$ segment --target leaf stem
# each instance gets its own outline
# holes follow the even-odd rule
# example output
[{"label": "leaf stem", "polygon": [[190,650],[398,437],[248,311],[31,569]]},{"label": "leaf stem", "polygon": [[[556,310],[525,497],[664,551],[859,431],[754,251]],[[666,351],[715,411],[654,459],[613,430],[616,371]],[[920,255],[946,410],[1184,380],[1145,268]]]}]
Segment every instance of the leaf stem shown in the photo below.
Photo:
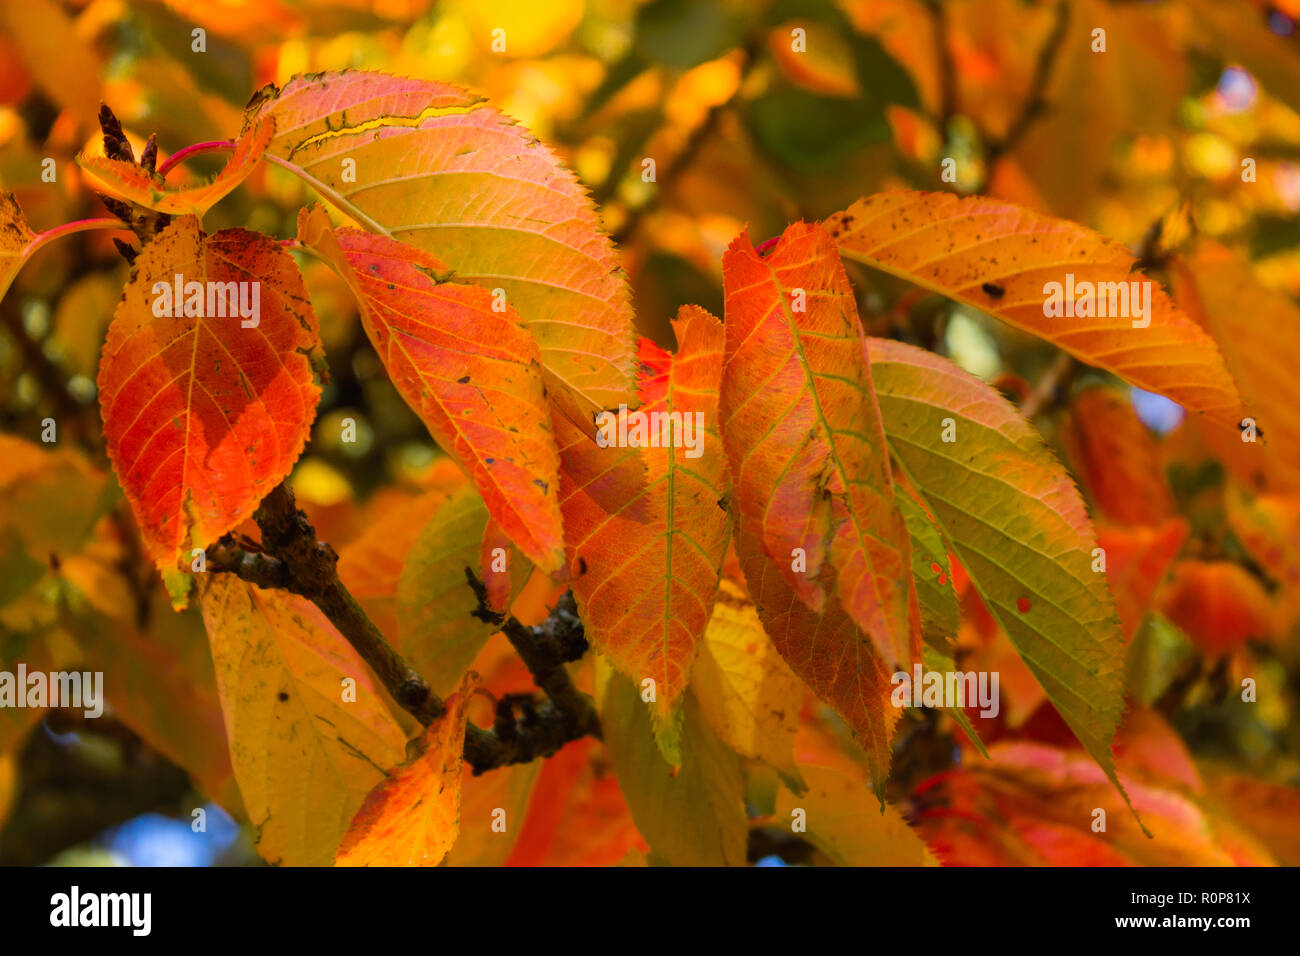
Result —
[{"label": "leaf stem", "polygon": [[22,257],[25,260],[45,246],[57,240],[76,233],[98,230],[111,230],[131,231],[131,227],[126,223],[116,218],[93,218],[70,222],[38,234],[23,250]]},{"label": "leaf stem", "polygon": [[170,156],[156,171],[159,176],[164,177],[170,170],[194,156],[212,152],[225,151],[233,151],[236,144],[232,141],[211,141],[194,144],[183,148]]},{"label": "leaf stem", "polygon": [[331,187],[311,175],[299,165],[268,153],[264,155],[265,160],[292,173],[313,189],[322,197],[351,218],[362,224],[370,231],[392,238],[392,233]]}]

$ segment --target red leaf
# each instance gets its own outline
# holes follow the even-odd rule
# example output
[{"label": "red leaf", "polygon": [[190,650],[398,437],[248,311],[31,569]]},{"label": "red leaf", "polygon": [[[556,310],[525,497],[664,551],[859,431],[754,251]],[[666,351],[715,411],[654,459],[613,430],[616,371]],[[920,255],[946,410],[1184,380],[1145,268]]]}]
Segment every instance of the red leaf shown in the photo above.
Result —
[{"label": "red leaf", "polygon": [[[320,345],[318,328],[295,262],[276,242],[259,233],[236,228],[205,237],[194,218],[177,219],[143,249],[109,329],[97,379],[108,452],[153,558],[163,568],[175,568],[191,547],[203,547],[250,516],[263,496],[287,475],[307,441],[320,391],[311,369]],[[255,318],[154,315],[155,302],[178,273],[187,282],[244,283],[251,305],[252,283],[257,283],[261,314]],[[207,312],[213,297],[209,291],[202,310]]]}]

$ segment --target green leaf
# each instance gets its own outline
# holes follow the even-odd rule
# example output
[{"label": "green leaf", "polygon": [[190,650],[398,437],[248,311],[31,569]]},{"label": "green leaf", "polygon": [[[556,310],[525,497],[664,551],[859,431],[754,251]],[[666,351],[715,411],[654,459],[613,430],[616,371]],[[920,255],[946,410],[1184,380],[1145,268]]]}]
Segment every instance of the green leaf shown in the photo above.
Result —
[{"label": "green leaf", "polygon": [[744,105],[743,116],[752,134],[762,148],[790,168],[800,172],[824,172],[835,168],[860,149],[868,145],[888,141],[890,129],[879,104],[864,98],[848,100],[818,95],[789,87],[777,87]]},{"label": "green leaf", "polygon": [[654,0],[637,10],[635,31],[637,48],[647,57],[665,66],[687,69],[718,57],[734,44],[736,38],[734,25],[724,4],[718,0]]},{"label": "green leaf", "polygon": [[947,653],[951,650],[961,620],[961,616],[952,582],[952,573],[948,553],[939,531],[922,507],[904,491],[896,488],[895,500],[910,535],[912,571],[920,607],[922,637],[929,646]]},{"label": "green leaf", "polygon": [[636,685],[624,675],[613,674],[606,685],[601,716],[602,735],[609,758],[635,823],[650,845],[655,860],[673,866],[743,865],[746,861],[748,826],[743,804],[744,782],[741,760],[712,733],[691,692],[687,695],[681,744],[682,766],[675,776],[652,736],[650,707],[641,701]]},{"label": "green leaf", "polygon": [[872,338],[869,342],[872,375],[889,444],[976,588],[1067,724],[1118,787],[1110,748],[1123,708],[1125,650],[1121,627],[1104,576],[1092,572],[1092,551],[1097,543],[1077,488],[1031,426],[994,390],[940,356],[900,343]]},{"label": "green leaf", "polygon": [[[500,628],[500,622],[475,616],[480,600],[468,582],[467,571],[482,580],[480,545],[489,515],[485,503],[471,485],[464,485],[438,508],[408,553],[398,585],[397,596],[400,647],[404,656],[439,695],[450,694],[489,636]],[[507,561],[511,582],[511,598],[517,595],[527,580],[532,565],[513,547]]]}]

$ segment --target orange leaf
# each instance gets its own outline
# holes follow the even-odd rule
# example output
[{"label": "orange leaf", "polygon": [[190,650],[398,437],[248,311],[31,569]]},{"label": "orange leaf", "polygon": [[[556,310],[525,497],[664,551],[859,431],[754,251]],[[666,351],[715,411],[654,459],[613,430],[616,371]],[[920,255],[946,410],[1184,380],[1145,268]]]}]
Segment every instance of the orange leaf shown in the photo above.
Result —
[{"label": "orange leaf", "polygon": [[1111,520],[1127,524],[1154,525],[1173,514],[1175,509],[1173,497],[1166,481],[1154,438],[1138,417],[1126,394],[1116,389],[1099,386],[1084,389],[1074,396],[1064,437],[1075,471],[1082,479],[1095,506]]},{"label": "orange leaf", "polygon": [[274,135],[274,120],[266,119],[246,129],[236,142],[234,151],[225,166],[210,183],[195,187],[176,189],[167,189],[161,176],[152,173],[135,163],[112,159],[102,156],[78,157],[78,163],[93,187],[112,196],[161,213],[200,216],[237,187],[259,164]]},{"label": "orange leaf", "polygon": [[[312,371],[320,345],[316,321],[293,258],[269,237],[239,228],[204,236],[193,217],[177,219],[143,249],[109,328],[97,380],[109,454],[152,556],[161,568],[175,568],[190,547],[203,547],[250,516],[264,495],[286,476],[305,445],[320,392]],[[177,274],[190,283],[242,283],[240,295],[259,296],[259,313],[253,318],[154,314],[164,287],[170,289]],[[208,284],[204,313],[222,296]]]},{"label": "orange leaf", "polygon": [[[1185,791],[1182,779],[1140,780],[1120,774],[1125,788],[1152,833],[1148,836],[1124,806],[1102,769],[1084,754],[1035,743],[1008,741],[989,746],[990,761],[940,775],[920,784],[912,796],[922,834],[947,865],[1231,865],[1238,857],[1238,839],[1223,839],[1223,823]],[[1105,812],[1105,829],[1093,831],[1098,809]]]},{"label": "orange leaf", "polygon": [[592,204],[576,177],[529,131],[464,89],[449,84],[362,71],[297,76],[280,90],[268,86],[253,97],[244,124],[272,115],[278,125],[269,151],[302,169],[343,212],[372,230],[412,244],[445,260],[461,280],[503,290],[540,346],[551,392],[575,421],[591,422],[590,413],[631,399],[634,332],[625,277],[609,239],[602,233]]},{"label": "orange leaf", "polygon": [[1187,522],[1182,517],[1173,517],[1157,527],[1100,527],[1096,538],[1106,557],[1106,575],[1123,628],[1125,641],[1132,640],[1150,607],[1151,600],[1187,536],[1189,529]]},{"label": "orange leaf", "polygon": [[420,752],[415,758],[389,771],[387,777],[371,791],[357,812],[341,842],[335,863],[340,866],[437,866],[456,840],[459,824],[462,757],[468,707],[479,676],[471,671],[463,677],[454,695],[447,699],[445,712],[430,724],[418,745]]},{"label": "orange leaf", "polygon": [[[1045,216],[1008,202],[980,197],[959,197],[951,194],[898,191],[867,197],[825,222],[844,256],[918,284],[967,305],[992,314],[1142,388],[1159,393],[1234,430],[1242,414],[1241,400],[1214,341],[1174,304],[1158,283],[1151,282],[1142,317],[1129,299],[1130,283],[1147,281],[1132,271],[1137,261],[1124,246],[1072,222]],[[1048,305],[1056,299],[1073,310],[1089,298],[1094,313],[1104,301],[1108,316],[1048,316]]]},{"label": "orange leaf", "polygon": [[511,588],[511,577],[507,566],[497,566],[504,560],[508,561],[509,539],[500,525],[494,518],[489,517],[484,529],[480,545],[480,555],[481,575],[486,587],[490,608],[503,614],[508,610]]},{"label": "orange leaf", "polygon": [[402,242],[353,229],[333,230],[322,208],[311,207],[299,213],[299,238],[330,261],[352,288],[361,304],[363,323],[396,388],[424,422],[432,435],[465,468],[495,519],[530,560],[549,572],[563,565],[561,517],[557,498],[558,456],[552,434],[537,345],[511,308],[497,311],[493,294],[484,288],[445,281],[448,268],[428,253]]},{"label": "orange leaf", "polygon": [[[822,614],[812,611],[773,569],[760,544],[742,528],[737,531],[736,548],[739,562],[764,628],[780,655],[819,698],[829,704],[848,724],[865,751],[874,791],[882,798],[891,760],[891,736],[902,710],[891,705],[891,676],[871,643],[836,601],[828,601]],[[833,586],[833,571],[828,565],[822,576],[828,585]]]},{"label": "orange leaf", "polygon": [[[635,447],[645,475],[635,474],[617,498],[617,509],[608,508],[604,493],[593,486],[611,475],[597,463],[606,457],[585,433],[557,415],[565,464],[561,495],[574,591],[589,635],[614,666],[638,682],[651,677],[656,683],[655,705],[658,718],[665,718],[683,691],[710,616],[730,530],[725,504],[726,464],[717,430],[718,388],[722,373],[723,327],[704,309],[686,305],[673,324],[680,348],[674,356],[645,339],[641,346],[641,406],[634,412],[608,413],[600,438],[616,446],[619,431],[627,429],[629,447],[638,439],[634,429],[642,424],[641,441],[657,445]],[[674,429],[669,416],[677,416],[683,428],[670,433],[660,428]],[[588,476],[588,483],[578,483],[576,475]]]},{"label": "orange leaf", "polygon": [[518,839],[506,866],[611,866],[619,863],[633,850],[647,851],[648,847],[631,817],[618,784],[599,745],[589,737],[567,744],[558,754],[544,762]]},{"label": "orange leaf", "polygon": [[1216,657],[1235,650],[1251,638],[1266,639],[1272,636],[1272,611],[1267,593],[1257,579],[1240,566],[1229,562],[1218,561],[1210,562],[1186,560],[1179,563],[1160,603],[1162,612],[1187,633],[1205,654]]},{"label": "orange leaf", "polygon": [[1240,383],[1258,433],[1256,441],[1244,441],[1241,432],[1205,429],[1205,438],[1238,478],[1256,491],[1300,492],[1300,429],[1294,411],[1300,400],[1300,378],[1295,374],[1294,349],[1300,338],[1300,307],[1284,293],[1267,289],[1256,279],[1250,267],[1219,245],[1204,243],[1176,264],[1174,288],[1180,302],[1218,343],[1233,374]]},{"label": "orange leaf", "polygon": [[[867,361],[867,346],[848,280],[831,238],[820,226],[798,223],[789,227],[766,259],[754,249],[746,232],[735,240],[724,256],[726,359],[720,403],[723,439],[734,479],[735,501],[742,529],[760,545],[772,568],[815,614],[825,611],[826,595],[820,576],[825,564],[835,567],[835,594],[851,618],[871,639],[886,664],[908,667],[919,654],[919,617],[911,574],[908,531],[894,501],[890,462]],[[746,573],[752,590],[756,580]]]}]

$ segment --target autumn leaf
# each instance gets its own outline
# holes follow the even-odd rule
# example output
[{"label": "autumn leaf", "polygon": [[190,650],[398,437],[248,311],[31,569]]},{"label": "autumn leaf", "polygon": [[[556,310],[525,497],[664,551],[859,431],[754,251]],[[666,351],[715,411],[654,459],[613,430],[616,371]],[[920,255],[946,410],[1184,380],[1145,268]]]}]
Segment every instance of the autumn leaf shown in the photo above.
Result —
[{"label": "autumn leaf", "polygon": [[884,813],[862,797],[863,780],[847,772],[814,766],[802,766],[801,770],[807,782],[807,790],[799,795],[783,790],[777,800],[775,818],[787,826],[796,810],[804,811],[807,838],[839,866],[915,866],[936,865],[923,842],[893,806],[887,807]]},{"label": "autumn leaf", "polygon": [[800,791],[804,786],[794,759],[794,739],[798,727],[799,705],[804,693],[802,682],[788,667],[764,631],[757,612],[741,585],[723,578],[704,638],[692,683],[702,713],[721,740],[743,757],[763,760]]},{"label": "autumn leaf", "polygon": [[95,466],[72,447],[39,444],[9,435],[0,435],[0,526],[22,546],[27,554],[47,566],[53,557],[56,562],[79,551],[91,533],[96,522],[115,500],[116,491],[107,480],[106,471]]},{"label": "autumn leaf", "polygon": [[299,238],[335,266],[360,300],[365,328],[398,391],[419,416],[436,440],[460,463],[482,495],[495,519],[531,561],[550,572],[563,564],[563,534],[557,495],[559,459],[553,438],[537,346],[512,309],[495,309],[493,295],[484,288],[446,281],[447,267],[430,255],[404,243],[352,229],[333,230],[323,210],[315,206],[299,214]]},{"label": "autumn leaf", "polygon": [[726,361],[720,400],[723,439],[733,476],[735,504],[743,530],[760,543],[773,569],[814,612],[822,613],[828,596],[819,578],[824,562],[835,566],[835,596],[856,624],[871,638],[886,664],[908,667],[919,652],[919,624],[911,578],[907,530],[895,504],[889,461],[867,364],[866,343],[848,280],[830,237],[820,226],[798,223],[788,228],[773,251],[760,256],[745,233],[734,241],[722,260],[726,293]]},{"label": "autumn leaf", "polygon": [[13,193],[0,190],[0,298],[6,293],[30,252],[30,247],[37,235],[30,229],[25,216]]},{"label": "autumn leaf", "polygon": [[942,358],[902,343],[871,339],[871,369],[890,446],[979,593],[1072,731],[1114,780],[1110,744],[1123,709],[1124,640],[1104,576],[1093,570],[1095,538],[1076,488],[1030,425],[994,390]]},{"label": "autumn leaf", "polygon": [[1250,639],[1267,640],[1273,636],[1272,612],[1268,594],[1256,578],[1239,565],[1225,561],[1183,560],[1175,566],[1171,580],[1158,599],[1160,610],[1189,636],[1207,657],[1216,658],[1233,651]]},{"label": "autumn leaf", "polygon": [[[891,739],[902,710],[891,705],[891,676],[870,639],[858,628],[837,601],[828,601],[822,614],[810,609],[771,565],[760,544],[741,527],[736,536],[736,553],[763,627],[780,655],[809,688],[843,718],[866,753],[873,789],[882,803],[891,760]],[[822,575],[823,582],[833,589],[833,570],[828,564]]]},{"label": "autumn leaf", "polygon": [[1265,844],[1282,866],[1300,866],[1300,837],[1295,830],[1295,820],[1300,817],[1300,787],[1258,779],[1234,771],[1230,768],[1215,766],[1204,773],[1208,793],[1215,805],[1222,807],[1243,827]]},{"label": "autumn leaf", "polygon": [[911,537],[911,553],[912,573],[918,598],[923,639],[929,646],[946,652],[952,650],[961,621],[961,614],[956,595],[950,559],[940,531],[922,505],[906,489],[896,493],[896,500]]},{"label": "autumn leaf", "polygon": [[650,845],[652,857],[668,865],[685,866],[744,865],[748,830],[743,801],[743,773],[739,758],[714,736],[689,693],[684,703],[684,717],[681,744],[682,767],[676,772],[660,754],[652,732],[649,708],[640,699],[636,684],[617,672],[608,679],[602,698],[601,719],[602,733],[608,757],[638,828]]},{"label": "autumn leaf", "polygon": [[338,866],[437,866],[456,841],[459,825],[462,757],[468,708],[478,676],[472,671],[465,674],[453,695],[446,700],[446,710],[429,725],[417,746],[418,755],[389,771],[384,780],[371,791],[351,822],[339,848],[337,858]]},{"label": "autumn leaf", "polygon": [[326,865],[333,861],[340,841],[368,793],[383,779],[385,768],[398,766],[405,758],[406,737],[360,656],[311,603],[283,592],[262,590],[228,575],[208,575],[202,595],[202,610],[211,646],[234,772],[251,823],[258,828],[257,851],[269,862],[290,865]]},{"label": "autumn leaf", "polygon": [[1103,386],[1093,386],[1081,390],[1071,399],[1069,419],[1063,436],[1072,463],[1092,501],[1104,516],[1118,523],[1132,525],[1155,525],[1174,514],[1175,504],[1167,482],[1154,437],[1139,418],[1128,396],[1121,391]]},{"label": "autumn leaf", "polygon": [[567,463],[560,490],[573,588],[589,637],[612,664],[638,684],[647,679],[655,680],[654,714],[671,762],[679,759],[665,724],[684,691],[709,618],[730,531],[724,499],[727,487],[726,463],[717,429],[718,386],[722,375],[723,327],[703,309],[686,305],[673,323],[679,350],[672,355],[645,339],[641,343],[639,408],[606,418],[611,444],[623,428],[633,437],[639,422],[644,444],[637,450],[645,471],[618,496],[619,511],[606,510],[601,496],[573,479],[586,474],[595,483],[610,473],[584,460],[600,452],[583,431],[561,425],[561,452]]},{"label": "autumn leaf", "polygon": [[[143,250],[109,328],[97,381],[109,456],[154,560],[163,569],[175,569],[192,547],[205,547],[249,517],[263,497],[286,476],[305,445],[320,392],[313,370],[320,346],[317,325],[293,258],[265,235],[234,228],[205,237],[192,217],[175,220]],[[208,313],[223,293],[207,283],[242,284],[234,295],[260,298],[258,315],[192,315],[197,300],[185,292],[181,316],[156,307],[164,288],[171,292],[176,275],[209,291],[200,311]]]},{"label": "autumn leaf", "polygon": [[[519,821],[523,820],[537,792],[536,785],[542,772],[553,760],[549,760],[499,767],[492,772],[475,775],[472,765],[462,763],[460,825],[456,841],[444,859],[443,866],[500,866],[506,864],[522,834]],[[497,824],[503,813],[504,832]]]},{"label": "autumn leaf", "polygon": [[271,142],[274,131],[274,120],[268,118],[251,125],[239,138],[227,163],[211,182],[200,186],[176,189],[166,188],[162,177],[135,163],[99,156],[78,156],[78,162],[86,177],[95,188],[114,197],[160,213],[201,216],[243,182],[258,165]]},{"label": "autumn leaf", "polygon": [[[929,845],[946,864],[1002,865],[1185,866],[1233,866],[1239,844],[1227,824],[1176,783],[1125,776],[1125,786],[1152,835],[1148,836],[1118,800],[1101,769],[1081,754],[1037,743],[1013,741],[990,746],[990,764],[976,764],[921,784],[911,799],[918,805],[919,827]],[[1100,809],[1105,812],[1105,830],[1093,830]],[[1257,857],[1251,863],[1268,862]]]},{"label": "autumn leaf", "polygon": [[567,745],[544,764],[538,777],[535,794],[529,805],[514,849],[506,862],[507,866],[614,866],[625,860],[630,852],[649,849],[629,814],[626,802],[601,746],[589,737]]},{"label": "autumn leaf", "polygon": [[480,580],[485,588],[487,609],[502,615],[508,610],[512,589],[511,575],[509,571],[509,552],[512,546],[509,538],[500,524],[489,516],[483,530],[479,546]]},{"label": "autumn leaf", "polygon": [[1112,526],[1098,529],[1097,540],[1105,556],[1106,575],[1124,631],[1125,639],[1130,640],[1137,632],[1156,592],[1187,536],[1189,529],[1186,521],[1180,517],[1172,517],[1158,526]]},{"label": "autumn leaf", "polygon": [[[478,597],[467,578],[467,572],[479,572],[480,544],[490,520],[486,507],[474,488],[466,486],[451,495],[431,516],[407,554],[397,588],[398,628],[399,642],[404,655],[438,694],[450,693],[490,635],[501,628],[502,618],[483,613]],[[513,549],[507,549],[507,572],[493,574],[504,580],[508,598],[519,593],[528,577],[530,564]]]},{"label": "autumn leaf", "polygon": [[299,168],[338,209],[372,231],[413,245],[445,261],[459,280],[501,290],[538,343],[550,382],[574,399],[572,418],[589,422],[591,413],[632,399],[634,335],[626,285],[611,244],[601,232],[592,206],[573,174],[558,162],[551,150],[478,97],[449,84],[357,71],[294,78],[280,91],[271,86],[256,94],[246,115],[245,128],[268,116],[277,122],[270,152]]},{"label": "autumn leaf", "polygon": [[[385,489],[368,501],[360,516],[365,525],[362,532],[339,549],[338,573],[341,581],[358,600],[383,634],[400,636],[398,597],[399,583],[409,552],[434,515],[455,490],[467,483],[462,471],[449,458],[443,460],[450,468],[452,484],[447,487],[431,487],[419,493],[397,488]],[[461,670],[450,676],[453,682],[460,677]]]},{"label": "autumn leaf", "polygon": [[1174,264],[1174,289],[1180,303],[1205,329],[1223,351],[1228,366],[1240,384],[1257,434],[1203,428],[1204,437],[1234,474],[1255,491],[1300,492],[1300,426],[1293,411],[1300,402],[1300,386],[1291,352],[1279,344],[1300,342],[1300,306],[1286,294],[1262,286],[1249,267],[1223,247],[1204,241]]},{"label": "autumn leaf", "polygon": [[[995,316],[1141,388],[1161,394],[1234,430],[1242,415],[1241,400],[1214,341],[1177,308],[1161,287],[1133,271],[1137,261],[1125,247],[1084,227],[1000,200],[898,190],[869,197],[827,219],[825,225],[844,257],[892,274]],[[1047,316],[1056,299],[1064,306],[1100,312],[1103,302],[1108,316]],[[1067,282],[1076,298],[1065,301]]]}]

